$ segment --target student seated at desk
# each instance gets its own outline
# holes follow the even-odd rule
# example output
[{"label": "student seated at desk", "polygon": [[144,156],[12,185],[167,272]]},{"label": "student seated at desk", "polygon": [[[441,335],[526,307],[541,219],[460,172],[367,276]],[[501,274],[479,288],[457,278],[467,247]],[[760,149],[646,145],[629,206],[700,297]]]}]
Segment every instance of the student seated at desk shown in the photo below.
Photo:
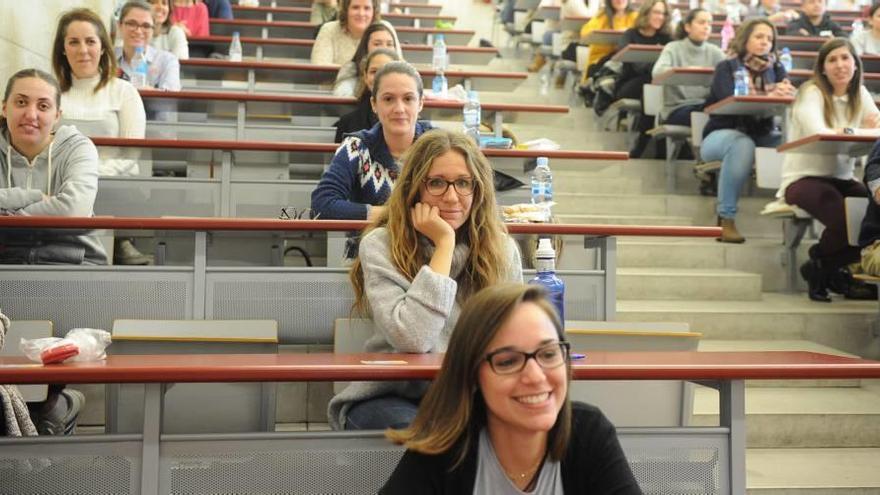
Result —
[{"label": "student seated at desk", "polygon": [[[735,224],[739,194],[745,182],[751,177],[756,146],[778,146],[781,137],[775,128],[774,117],[763,117],[712,115],[703,131],[703,141],[700,150],[702,159],[706,161],[722,160],[721,169],[719,173],[717,207],[718,223],[722,228],[721,242],[741,243],[746,240],[738,231]],[[777,59],[775,26],[765,19],[753,19],[740,26],[730,48],[737,56],[717,64],[706,106],[734,95],[734,73],[744,67],[748,73],[750,95],[790,96],[794,95],[794,87],[786,78],[786,71]]]},{"label": "student seated at desk", "polygon": [[[671,35],[669,21],[669,6],[665,0],[647,0],[642,4],[635,22],[635,26],[625,31],[622,39],[617,48],[621,49],[631,44],[652,45],[665,45],[671,41]],[[649,62],[643,63],[628,62],[622,64],[619,76],[615,84],[613,92],[613,100],[629,99],[643,100],[643,86],[650,83],[652,78],[651,71],[653,63]],[[633,125],[639,136],[630,156],[640,158],[649,139],[645,132],[653,126],[653,118],[649,116],[639,115]]]},{"label": "student seated at desk", "polygon": [[[7,215],[88,217],[93,215],[93,208],[98,186],[98,153],[91,141],[72,126],[62,126],[55,130],[61,116],[61,91],[57,82],[50,74],[34,69],[25,69],[14,74],[6,84],[0,121],[0,214]],[[107,257],[101,242],[93,232],[56,234],[44,231],[24,231],[8,230],[0,234],[0,263],[19,264],[107,264]]]},{"label": "student seated at desk", "polygon": [[870,28],[851,35],[850,40],[854,47],[859,57],[865,54],[876,55],[880,54],[880,2],[873,4],[869,10],[869,20]]},{"label": "student seated at desk", "polygon": [[405,62],[392,62],[387,64],[376,73],[371,103],[380,123],[371,128],[356,133],[345,138],[312,194],[311,205],[313,213],[323,219],[337,219],[374,220],[383,214],[384,206],[401,171],[402,156],[422,133],[431,127],[417,120],[423,105],[422,78],[414,68]]},{"label": "student seated at desk", "polygon": [[[864,185],[853,177],[855,159],[846,154],[835,156],[786,152],[784,156],[781,185],[776,197],[785,199],[786,203],[800,207],[822,223],[825,227],[819,241],[809,249],[810,259],[801,267],[800,272],[809,285],[809,298],[814,301],[831,302],[828,290],[843,293],[847,298],[862,299],[875,299],[877,294],[867,286],[854,283],[846,266],[859,260],[859,249],[848,244],[844,198],[850,196],[867,197],[867,191]],[[812,78],[800,88],[792,110],[788,140],[793,141],[819,133],[864,134],[880,135],[880,114],[871,94],[862,84],[862,65],[851,43],[843,38],[835,38],[823,44],[819,51]]]},{"label": "student seated at desk", "polygon": [[340,143],[345,135],[371,128],[378,123],[378,118],[372,107],[371,100],[371,90],[376,74],[382,67],[391,62],[400,60],[397,53],[391,50],[381,48],[371,52],[361,61],[360,78],[355,93],[358,100],[356,109],[342,116],[334,125],[336,129],[335,142]]},{"label": "student seated at desk", "polygon": [[178,91],[181,89],[180,76],[180,65],[178,59],[170,52],[152,47],[150,43],[155,27],[151,6],[141,1],[136,0],[127,2],[121,10],[118,32],[122,35],[123,46],[115,49],[117,63],[122,72],[123,78],[130,81],[135,70],[131,65],[136,49],[140,48],[143,52],[147,65],[147,86],[162,90]]},{"label": "student seated at desk", "polygon": [[341,66],[334,83],[333,95],[338,96],[354,96],[359,80],[361,64],[365,56],[376,49],[383,48],[394,51],[398,56],[395,60],[403,58],[400,51],[395,33],[388,25],[380,23],[374,23],[366,29],[351,60]]},{"label": "student seated at desk", "polygon": [[172,22],[173,5],[171,0],[150,0],[153,16],[155,26],[150,44],[155,48],[159,50],[165,50],[171,53],[180,60],[185,60],[189,58],[189,49],[186,35],[182,28]]},{"label": "student seated at desk", "polygon": [[[581,28],[580,37],[585,37],[595,30],[610,29],[622,31],[634,26],[638,14],[630,4],[629,0],[605,0],[603,9],[597,15],[593,17]],[[616,46],[612,44],[591,44],[589,54],[584,72],[583,80],[584,84],[588,78],[592,77],[606,59],[612,55],[615,50]]]},{"label": "student seated at desk", "polygon": [[393,27],[385,21],[381,20],[378,4],[378,0],[342,0],[338,20],[327,22],[320,27],[311,53],[311,63],[316,64],[334,64],[341,65],[351,60],[367,28],[374,23],[384,23],[394,36],[396,47],[400,45]]},{"label": "student seated at desk", "polygon": [[541,287],[518,284],[500,284],[484,289],[468,301],[453,332],[441,370],[434,379],[410,428],[386,432],[386,437],[407,447],[407,451],[379,494],[386,495],[417,493],[452,494],[606,494],[629,495],[642,494],[619,442],[614,426],[596,406],[571,402],[568,393],[571,374],[571,360],[561,321]]},{"label": "student seated at desk", "polygon": [[313,0],[312,3],[310,13],[310,24],[320,25],[337,19],[338,15],[338,5],[336,0]]},{"label": "student seated at desk", "polygon": [[801,17],[796,10],[783,8],[781,4],[780,0],[761,0],[758,4],[753,7],[749,8],[747,15],[747,19],[754,18],[766,18],[774,24],[789,23]]},{"label": "student seated at desk", "polygon": [[[676,40],[669,43],[664,47],[652,70],[652,77],[656,77],[670,69],[678,67],[714,67],[726,57],[718,46],[708,42],[711,31],[712,15],[703,8],[690,10],[676,29]],[[664,123],[672,125],[690,126],[690,113],[702,110],[710,89],[699,86],[664,85],[664,107],[660,118]]]},{"label": "student seated at desk", "polygon": [[858,242],[861,252],[861,268],[865,274],[880,277],[880,141],[876,141],[867,159],[864,172],[864,182],[870,193],[870,199],[861,226]]},{"label": "student seated at desk", "polygon": [[[521,259],[515,243],[507,234],[497,211],[491,166],[473,142],[461,133],[435,129],[420,137],[407,153],[399,182],[381,215],[366,229],[359,251],[350,271],[355,295],[354,311],[373,319],[376,333],[365,344],[366,352],[398,352],[413,353],[444,352],[452,329],[457,321],[461,304],[480,289],[505,281],[522,282]],[[354,382],[330,401],[328,412],[330,424],[335,429],[380,429],[409,426],[428,383],[419,381],[401,382]]]},{"label": "student seated at desk", "polygon": [[[89,9],[74,9],[63,14],[59,20],[53,44],[52,61],[53,70],[62,90],[62,104],[64,111],[61,123],[74,126],[85,135],[92,137],[116,137],[141,139],[145,137],[146,118],[143,103],[136,89],[128,82],[117,77],[117,67],[111,49],[112,45],[105,27],[99,16]],[[102,176],[130,176],[139,174],[138,154],[136,149],[127,150],[113,147],[102,147],[99,152],[98,174]],[[152,263],[152,259],[139,252],[130,240],[117,238],[114,250],[114,260],[116,264],[140,265]]]},{"label": "student seated at desk", "polygon": [[199,0],[174,0],[174,9],[172,13],[173,22],[181,27],[184,31],[187,37],[201,37],[210,35],[210,24],[207,6]]},{"label": "student seated at desk", "polygon": [[786,28],[786,34],[796,36],[815,36],[844,37],[847,35],[840,26],[832,20],[830,16],[826,11],[825,0],[803,0],[802,7],[799,18],[789,23]]}]

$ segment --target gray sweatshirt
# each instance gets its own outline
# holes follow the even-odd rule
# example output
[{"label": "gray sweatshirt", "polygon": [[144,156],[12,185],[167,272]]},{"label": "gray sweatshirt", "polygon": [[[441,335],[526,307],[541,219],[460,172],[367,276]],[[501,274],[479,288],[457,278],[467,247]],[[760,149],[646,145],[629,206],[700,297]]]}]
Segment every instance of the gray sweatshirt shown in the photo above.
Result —
[{"label": "gray sweatshirt", "polygon": [[[469,247],[460,243],[455,247],[450,277],[437,274],[425,264],[411,282],[400,273],[391,261],[388,234],[386,228],[376,228],[361,239],[359,253],[364,273],[365,290],[372,315],[376,332],[365,344],[365,352],[391,352],[414,353],[445,352],[450,335],[457,321],[460,311],[459,302],[456,298],[459,278],[469,253]],[[422,398],[429,382],[421,381],[387,381],[383,382],[354,382],[329,402],[328,417],[333,430],[343,429],[348,409],[357,402],[386,395],[394,395],[414,399]],[[522,263],[516,243],[508,237],[506,281],[522,282]]]},{"label": "gray sweatshirt", "polygon": [[[67,216],[92,217],[98,182],[98,153],[93,143],[73,126],[60,126],[51,143],[31,163],[11,145],[6,131],[0,133],[0,214],[40,216]],[[7,231],[0,233],[0,262],[21,263],[106,264],[107,258],[102,245],[93,231]]]},{"label": "gray sweatshirt", "polygon": [[[714,67],[725,58],[721,48],[707,41],[698,46],[687,38],[668,43],[663,49],[652,70],[652,77],[656,77],[670,69],[680,67]],[[664,85],[664,108],[662,117],[665,119],[670,112],[679,106],[700,104],[704,102],[709,93],[709,86],[690,86]]]}]

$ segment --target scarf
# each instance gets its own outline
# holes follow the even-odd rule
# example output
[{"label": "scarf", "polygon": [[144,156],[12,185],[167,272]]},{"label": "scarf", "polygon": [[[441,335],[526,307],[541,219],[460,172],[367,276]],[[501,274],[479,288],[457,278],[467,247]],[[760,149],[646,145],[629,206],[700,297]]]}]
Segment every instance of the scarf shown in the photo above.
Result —
[{"label": "scarf", "polygon": [[[15,437],[26,436],[37,436],[37,431],[31,420],[26,403],[16,386],[12,385],[4,385],[0,384],[0,407],[3,408],[5,420],[6,435]],[[6,333],[11,324],[9,319],[0,311],[0,349],[4,345]]]},{"label": "scarf", "polygon": [[775,65],[776,59],[774,54],[771,53],[765,56],[759,56],[750,54],[746,54],[742,62],[749,72],[750,88],[749,94],[766,94],[773,90],[776,84],[766,80],[765,75],[766,71]]}]

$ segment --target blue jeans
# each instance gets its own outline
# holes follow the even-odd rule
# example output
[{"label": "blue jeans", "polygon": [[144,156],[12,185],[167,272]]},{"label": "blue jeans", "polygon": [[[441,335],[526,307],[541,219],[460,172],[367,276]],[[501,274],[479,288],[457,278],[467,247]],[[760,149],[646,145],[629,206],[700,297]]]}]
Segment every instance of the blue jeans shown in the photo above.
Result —
[{"label": "blue jeans", "polygon": [[755,148],[759,146],[766,147],[776,147],[781,140],[779,135],[771,134],[754,139],[742,132],[734,129],[720,129],[712,132],[703,139],[700,149],[701,158],[705,161],[712,161],[721,160],[722,164],[718,179],[717,214],[720,218],[731,219],[735,218],[739,195],[743,185],[749,178],[754,164]]},{"label": "blue jeans", "polygon": [[348,409],[346,417],[345,430],[384,430],[388,428],[401,429],[409,426],[415,417],[419,402],[392,395],[360,401]]}]

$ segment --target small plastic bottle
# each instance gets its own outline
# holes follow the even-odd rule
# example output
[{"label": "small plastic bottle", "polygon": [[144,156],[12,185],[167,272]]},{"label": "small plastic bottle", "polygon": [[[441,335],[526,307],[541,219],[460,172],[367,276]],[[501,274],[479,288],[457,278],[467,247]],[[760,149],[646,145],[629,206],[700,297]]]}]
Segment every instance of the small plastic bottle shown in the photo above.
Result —
[{"label": "small plastic bottle", "polygon": [[530,177],[531,189],[531,200],[533,204],[547,203],[553,201],[553,176],[549,166],[549,162],[548,157],[537,157],[537,164]]},{"label": "small plastic bottle", "polygon": [[735,37],[735,31],[733,25],[733,21],[729,15],[726,19],[721,31],[721,47],[722,51],[726,52],[728,48],[730,42]]},{"label": "small plastic bottle", "polygon": [[859,17],[852,22],[852,31],[850,37],[858,35],[864,31],[864,23]]},{"label": "small plastic bottle", "polygon": [[745,96],[749,94],[749,77],[748,72],[743,66],[737,69],[734,75],[734,96]]},{"label": "small plastic bottle", "polygon": [[447,69],[447,47],[445,41],[445,36],[442,34],[437,34],[434,38],[433,45],[432,66],[433,70],[445,72]]},{"label": "small plastic bottle", "polygon": [[143,47],[136,47],[134,56],[132,57],[131,62],[132,72],[130,76],[130,83],[137,88],[145,88],[149,87],[147,77],[148,69]]},{"label": "small plastic bottle", "polygon": [[781,64],[784,68],[787,74],[790,74],[793,68],[793,61],[791,53],[789,47],[784,47],[780,56],[779,60]]},{"label": "small plastic bottle", "polygon": [[682,17],[681,10],[677,8],[672,11],[670,18],[670,25],[673,30],[681,23]]},{"label": "small plastic bottle", "polygon": [[242,62],[242,47],[239,32],[234,32],[232,38],[229,49],[229,60],[235,62]]},{"label": "small plastic bottle", "polygon": [[463,107],[463,118],[464,130],[467,135],[473,139],[477,146],[480,146],[481,107],[477,91],[472,90],[468,92],[468,98]]},{"label": "small plastic bottle", "polygon": [[542,286],[547,290],[550,300],[556,308],[560,321],[564,322],[564,303],[565,283],[556,274],[555,269],[556,253],[549,238],[540,238],[536,255],[536,266],[537,276],[530,280],[529,283]]},{"label": "small plastic bottle", "polygon": [[432,81],[432,91],[435,97],[442,98],[444,99],[448,97],[448,83],[447,79],[442,71],[438,71]]}]

